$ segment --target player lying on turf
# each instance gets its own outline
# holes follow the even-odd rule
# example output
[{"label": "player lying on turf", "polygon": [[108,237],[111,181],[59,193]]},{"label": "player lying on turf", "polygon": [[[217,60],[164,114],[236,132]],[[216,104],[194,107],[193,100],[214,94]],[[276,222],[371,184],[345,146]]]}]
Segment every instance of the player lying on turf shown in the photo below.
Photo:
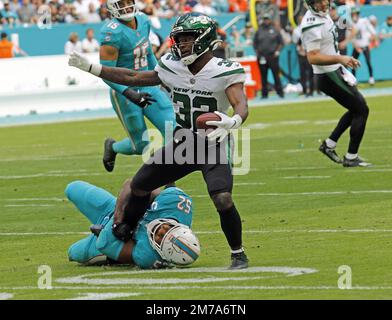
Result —
[{"label": "player lying on turf", "polygon": [[150,206],[143,217],[139,222],[132,239],[125,242],[118,239],[112,234],[113,216],[116,206],[124,206],[124,198],[131,192],[130,185],[131,180],[127,180],[118,199],[105,190],[83,181],[74,181],[67,186],[65,192],[66,196],[76,207],[93,225],[90,229],[93,233],[71,245],[68,251],[69,260],[88,265],[98,265],[115,263],[126,264],[133,264],[143,269],[160,268],[175,265],[187,265],[192,263],[198,258],[200,251],[198,239],[192,232],[190,228],[192,220],[192,199],[182,190],[171,185],[162,190],[156,189],[151,193]]},{"label": "player lying on turf", "polygon": [[[213,57],[212,51],[218,42],[217,37],[216,24],[208,16],[198,13],[188,13],[178,18],[172,29],[170,36],[173,42],[172,51],[161,58],[154,70],[140,72],[124,68],[115,68],[90,63],[84,56],[74,52],[69,59],[69,65],[73,66],[107,80],[130,86],[150,86],[164,84],[171,90],[171,95],[176,114],[177,125],[173,141],[157,151],[148,162],[143,165],[136,174],[132,182],[132,203],[127,210],[116,211],[113,232],[119,239],[127,237],[128,232],[127,228],[132,230],[135,224],[145,212],[151,191],[172,181],[176,181],[195,171],[201,171],[211,198],[219,214],[221,226],[231,250],[231,269],[248,268],[248,260],[242,245],[242,221],[232,198],[233,180],[232,167],[229,159],[231,152],[227,137],[232,129],[238,129],[248,116],[247,98],[244,93],[245,71],[239,63]],[[211,143],[197,134],[196,120],[201,114],[212,112],[219,114],[220,121],[209,121],[205,124],[217,127],[207,136]],[[185,149],[189,153],[191,161],[187,162],[179,161],[176,155]],[[218,160],[211,161],[207,154],[217,154]],[[231,117],[226,114],[231,105],[235,114]],[[226,145],[227,149],[220,147]],[[125,225],[124,220],[129,221]]]}]

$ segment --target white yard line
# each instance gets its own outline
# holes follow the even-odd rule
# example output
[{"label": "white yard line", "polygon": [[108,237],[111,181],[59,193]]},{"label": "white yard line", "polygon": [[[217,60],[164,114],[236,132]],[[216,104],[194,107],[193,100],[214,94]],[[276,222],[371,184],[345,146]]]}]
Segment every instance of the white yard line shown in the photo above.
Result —
[{"label": "white yard line", "polygon": [[327,179],[332,177],[330,176],[285,176],[287,177],[282,177],[279,179],[290,179],[288,180],[293,179]]},{"label": "white yard line", "polygon": [[[274,230],[243,230],[243,233],[248,234],[263,234],[286,233],[392,233],[392,229],[278,229]],[[79,231],[81,232],[0,232],[0,237],[15,236],[53,236],[76,235],[87,235],[92,232]],[[195,231],[196,234],[220,234],[223,232],[219,230],[209,231]]]},{"label": "white yard line", "polygon": [[0,295],[0,300],[7,300],[12,299],[14,295],[9,293],[5,293],[1,292]]},{"label": "white yard line", "polygon": [[53,207],[56,205],[52,204],[13,204],[9,205],[4,205],[4,207]]},{"label": "white yard line", "polygon": [[110,293],[85,293],[79,294],[79,297],[67,299],[65,300],[104,300],[129,297],[139,296],[143,294],[141,293],[112,293],[108,292]]}]

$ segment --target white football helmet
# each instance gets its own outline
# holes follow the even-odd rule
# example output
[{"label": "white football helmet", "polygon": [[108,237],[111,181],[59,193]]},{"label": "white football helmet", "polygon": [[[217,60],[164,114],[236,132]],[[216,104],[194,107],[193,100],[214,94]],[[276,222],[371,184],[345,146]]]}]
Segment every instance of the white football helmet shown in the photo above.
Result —
[{"label": "white football helmet", "polygon": [[[107,0],[107,6],[108,10],[112,15],[114,17],[121,20],[126,21],[131,21],[135,16],[138,11],[134,0]],[[132,10],[127,10],[130,8]]]},{"label": "white football helmet", "polygon": [[[148,224],[147,227],[148,236],[150,243],[164,260],[175,265],[188,265],[193,263],[200,256],[200,245],[197,238],[189,227],[172,219],[155,219]],[[164,223],[172,226],[163,237],[160,243],[155,242],[156,233]]]}]

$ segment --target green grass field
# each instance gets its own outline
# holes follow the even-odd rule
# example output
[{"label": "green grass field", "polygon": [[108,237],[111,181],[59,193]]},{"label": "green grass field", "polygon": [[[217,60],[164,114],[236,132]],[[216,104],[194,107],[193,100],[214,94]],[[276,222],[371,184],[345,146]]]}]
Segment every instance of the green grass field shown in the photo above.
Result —
[{"label": "green grass field", "polygon": [[[368,98],[371,111],[360,154],[375,165],[369,168],[344,168],[331,162],[317,150],[321,140],[329,134],[343,110],[333,101],[277,106],[251,109],[247,124],[251,129],[251,170],[248,175],[235,177],[234,199],[243,219],[244,241],[251,267],[248,271],[228,272],[223,269],[229,265],[229,250],[219,224],[219,218],[208,198],[201,174],[195,172],[177,183],[194,198],[194,231],[198,233],[202,248],[202,255],[191,268],[185,270],[145,272],[125,267],[83,267],[67,261],[67,248],[88,231],[89,223],[65,200],[64,189],[72,180],[84,180],[102,187],[116,194],[125,178],[132,176],[141,164],[140,157],[119,156],[113,174],[106,173],[101,163],[104,137],[112,136],[120,140],[124,135],[119,120],[113,119],[1,128],[0,182],[0,297],[11,297],[15,299],[71,299],[85,296],[106,298],[141,299],[392,299],[392,200],[391,97]],[[38,289],[38,267],[47,264],[52,270],[52,290]],[[338,268],[343,265],[351,266],[352,273],[352,290],[338,289]],[[339,142],[338,151],[341,155],[346,151],[348,136],[347,132]]]}]

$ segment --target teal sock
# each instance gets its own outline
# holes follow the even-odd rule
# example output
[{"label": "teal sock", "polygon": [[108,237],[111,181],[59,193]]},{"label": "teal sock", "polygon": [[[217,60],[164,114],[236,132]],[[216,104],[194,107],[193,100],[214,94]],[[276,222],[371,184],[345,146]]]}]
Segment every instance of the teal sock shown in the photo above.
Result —
[{"label": "teal sock", "polygon": [[132,146],[131,142],[129,138],[126,138],[122,140],[114,143],[112,146],[114,152],[122,154],[129,155],[135,154],[135,150]]}]

